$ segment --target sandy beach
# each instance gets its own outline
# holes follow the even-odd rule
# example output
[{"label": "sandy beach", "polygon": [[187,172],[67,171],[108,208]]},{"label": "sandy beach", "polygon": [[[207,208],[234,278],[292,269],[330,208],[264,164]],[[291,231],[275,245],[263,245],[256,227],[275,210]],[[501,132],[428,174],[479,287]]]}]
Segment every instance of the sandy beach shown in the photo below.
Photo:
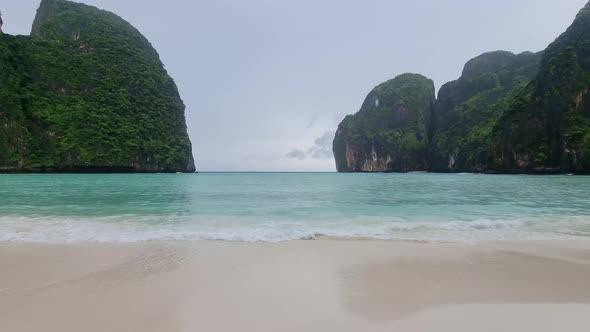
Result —
[{"label": "sandy beach", "polygon": [[310,331],[586,331],[590,322],[590,242],[529,241],[477,244],[433,243],[363,240],[321,239],[280,243],[183,242],[150,242],[131,244],[44,244],[0,243],[0,331]]}]

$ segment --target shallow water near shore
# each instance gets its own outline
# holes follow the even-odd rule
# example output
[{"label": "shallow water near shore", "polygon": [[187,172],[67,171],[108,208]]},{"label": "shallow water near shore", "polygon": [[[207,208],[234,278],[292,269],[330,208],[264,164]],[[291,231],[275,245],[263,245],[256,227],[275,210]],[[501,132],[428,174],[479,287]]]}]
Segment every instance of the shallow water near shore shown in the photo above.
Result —
[{"label": "shallow water near shore", "polygon": [[313,238],[321,235],[340,237],[360,237],[428,241],[465,241],[469,242],[528,239],[590,239],[590,177],[482,175],[470,174],[348,174],[326,173],[202,173],[198,174],[120,174],[0,175],[0,241],[47,242],[128,242],[162,240],[282,241]]}]

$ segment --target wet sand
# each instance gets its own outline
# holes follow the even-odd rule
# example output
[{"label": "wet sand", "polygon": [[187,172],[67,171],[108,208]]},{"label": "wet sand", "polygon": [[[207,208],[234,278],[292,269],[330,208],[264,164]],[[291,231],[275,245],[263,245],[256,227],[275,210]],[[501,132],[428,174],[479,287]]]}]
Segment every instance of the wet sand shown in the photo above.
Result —
[{"label": "wet sand", "polygon": [[313,241],[296,241],[277,244],[267,243],[191,242],[158,242],[127,244],[46,244],[0,243],[0,331],[258,331],[586,331],[590,323],[590,242],[529,241],[479,244],[434,243],[364,240],[322,239]]}]

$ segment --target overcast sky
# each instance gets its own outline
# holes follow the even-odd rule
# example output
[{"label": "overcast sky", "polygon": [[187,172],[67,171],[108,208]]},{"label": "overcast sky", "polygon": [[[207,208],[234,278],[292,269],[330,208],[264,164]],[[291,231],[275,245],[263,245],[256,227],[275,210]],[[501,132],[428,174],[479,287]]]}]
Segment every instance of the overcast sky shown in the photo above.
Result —
[{"label": "overcast sky", "polygon": [[[516,52],[542,50],[567,28],[587,0],[503,0],[485,1],[463,0],[367,0],[361,1],[327,0],[84,0],[88,4],[115,12],[133,24],[153,43],[178,87],[187,107],[187,120],[198,170],[297,171],[334,171],[335,167],[331,154],[331,140],[339,122],[345,115],[357,112],[367,93],[378,84],[405,72],[418,72],[433,79],[437,87],[458,77],[466,61],[486,51],[505,50]],[[4,20],[4,32],[12,34],[28,34],[40,0],[2,0],[0,7]]]}]

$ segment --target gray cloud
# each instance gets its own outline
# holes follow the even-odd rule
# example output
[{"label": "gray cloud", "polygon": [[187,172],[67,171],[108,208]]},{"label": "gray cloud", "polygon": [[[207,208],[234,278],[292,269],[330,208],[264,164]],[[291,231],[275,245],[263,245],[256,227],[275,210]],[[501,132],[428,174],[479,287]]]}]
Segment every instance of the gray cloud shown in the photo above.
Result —
[{"label": "gray cloud", "polygon": [[315,140],[315,144],[308,150],[308,154],[313,158],[324,159],[333,159],[332,143],[334,138],[335,132],[329,131],[324,134],[324,135],[320,137]]},{"label": "gray cloud", "polygon": [[313,127],[319,118],[319,113],[314,113],[310,119],[308,125],[307,124],[307,129],[309,129]]},{"label": "gray cloud", "polygon": [[325,133],[322,137],[316,139],[315,141],[315,145],[321,147],[325,148],[326,147],[331,147],[335,136],[335,132],[334,131],[330,131]]},{"label": "gray cloud", "polygon": [[288,153],[285,157],[293,159],[303,160],[307,158],[318,159],[333,159],[332,142],[334,138],[335,133],[333,131],[329,131],[320,137],[315,140],[314,145],[305,151],[300,149],[295,149]]},{"label": "gray cloud", "polygon": [[295,149],[290,152],[286,154],[287,159],[288,158],[300,160],[304,160],[306,157],[306,152],[302,150],[296,149]]}]

